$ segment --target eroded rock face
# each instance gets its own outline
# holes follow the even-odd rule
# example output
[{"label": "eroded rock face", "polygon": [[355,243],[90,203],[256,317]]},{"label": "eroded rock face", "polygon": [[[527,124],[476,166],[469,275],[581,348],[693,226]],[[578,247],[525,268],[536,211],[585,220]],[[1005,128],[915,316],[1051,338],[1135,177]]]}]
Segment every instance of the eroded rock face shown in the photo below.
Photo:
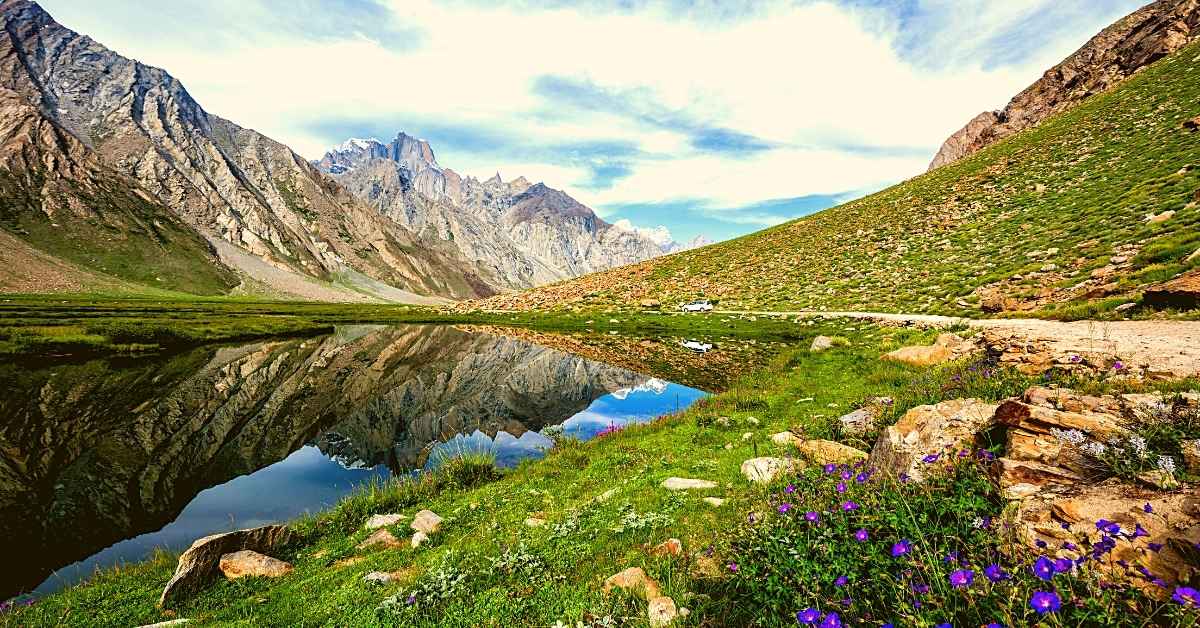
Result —
[{"label": "eroded rock face", "polygon": [[175,574],[165,587],[159,601],[160,606],[167,607],[182,599],[197,593],[214,580],[221,571],[220,564],[224,556],[245,550],[264,553],[279,549],[291,542],[292,534],[286,526],[273,525],[204,537],[194,542],[191,547],[180,556]]},{"label": "eroded rock face", "polygon": [[931,164],[930,170],[952,163],[1004,138],[1036,125],[1047,118],[1113,86],[1150,64],[1180,49],[1200,35],[1200,4],[1195,0],[1158,0],[1131,14],[1106,29],[1016,97],[1002,111],[982,113],[946,141]]},{"label": "eroded rock face", "polygon": [[[1200,495],[1188,490],[1166,493],[1135,487],[1112,480],[1095,485],[1077,487],[1043,494],[1020,501],[1017,513],[1017,532],[1020,539],[1034,549],[1038,540],[1045,541],[1050,551],[1061,557],[1078,558],[1078,552],[1062,548],[1065,541],[1085,548],[1082,539],[1098,540],[1096,522],[1102,520],[1118,524],[1123,533],[1112,551],[1101,558],[1102,562],[1115,575],[1130,575],[1132,582],[1153,593],[1161,592],[1138,576],[1135,570],[1140,565],[1157,577],[1169,582],[1188,581],[1200,568],[1200,557],[1195,544],[1200,542]],[[1125,535],[1133,532],[1138,526],[1145,530],[1146,536],[1130,540]],[[1150,543],[1161,545],[1160,551],[1146,550]],[[1128,571],[1117,561],[1123,561],[1130,566]]]},{"label": "eroded rock face", "polygon": [[904,472],[914,480],[920,481],[925,478],[927,464],[922,460],[927,456],[941,456],[949,450],[972,446],[977,434],[990,424],[998,406],[975,399],[945,401],[935,405],[917,407],[910,410],[894,425],[884,429],[870,454],[870,464],[880,470],[898,475]]},{"label": "eroded rock face", "polygon": [[1144,293],[1143,302],[1152,307],[1185,310],[1195,309],[1200,306],[1200,270],[1194,270],[1170,281],[1151,287]]}]

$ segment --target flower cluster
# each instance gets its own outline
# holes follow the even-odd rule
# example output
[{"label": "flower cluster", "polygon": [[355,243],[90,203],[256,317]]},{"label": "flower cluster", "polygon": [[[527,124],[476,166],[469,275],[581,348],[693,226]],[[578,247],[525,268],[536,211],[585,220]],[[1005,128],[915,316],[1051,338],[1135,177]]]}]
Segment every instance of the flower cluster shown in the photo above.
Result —
[{"label": "flower cluster", "polygon": [[[755,595],[760,582],[798,582],[791,606],[764,587],[750,606],[788,614],[804,626],[891,625],[889,619],[948,626],[947,619],[976,625],[1001,626],[997,618],[1033,620],[1037,616],[1063,615],[1055,621],[1080,621],[1075,612],[1089,604],[1087,596],[1115,589],[1107,566],[1118,543],[1146,542],[1149,533],[1136,523],[1131,529],[1109,520],[1096,521],[1096,533],[1058,543],[1052,551],[1044,540],[1037,545],[1045,551],[1035,554],[1005,545],[1007,523],[997,517],[1003,504],[987,479],[985,468],[993,452],[950,448],[923,458],[936,469],[921,484],[894,481],[862,463],[851,465],[828,464],[793,479],[771,498],[776,515],[762,518],[745,530],[750,535],[732,548],[738,565],[734,585]],[[1200,607],[1200,594],[1185,585],[1170,590],[1176,609]],[[1130,573],[1167,589],[1171,586],[1147,571],[1131,568]],[[1087,442],[1082,432],[1063,432],[1063,441]],[[1147,542],[1145,552],[1162,548]],[[1153,505],[1145,504],[1145,513],[1154,513]],[[1123,445],[1137,451],[1137,441]]]}]

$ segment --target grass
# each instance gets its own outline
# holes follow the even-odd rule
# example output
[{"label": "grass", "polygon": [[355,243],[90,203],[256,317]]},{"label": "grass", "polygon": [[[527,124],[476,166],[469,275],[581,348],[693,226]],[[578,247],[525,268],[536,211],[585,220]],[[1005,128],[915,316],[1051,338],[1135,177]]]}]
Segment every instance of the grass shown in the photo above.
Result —
[{"label": "grass", "polygon": [[[747,484],[738,468],[746,458],[777,452],[768,435],[790,429],[811,438],[840,438],[836,418],[874,396],[893,396],[897,414],[914,405],[945,398],[972,396],[993,400],[1017,394],[1033,383],[1058,382],[1104,393],[1142,390],[1128,383],[1028,377],[984,364],[959,363],[927,371],[877,359],[887,349],[932,340],[932,333],[831,321],[800,328],[792,345],[736,381],[727,391],[649,424],[629,427],[585,443],[563,441],[543,459],[499,473],[479,457],[447,462],[434,473],[388,480],[368,487],[331,510],[294,523],[301,541],[279,553],[297,569],[283,579],[222,581],[171,613],[155,608],[157,594],[172,572],[171,562],[161,558],[111,571],[0,617],[2,625],[135,625],[182,616],[221,625],[485,626],[514,625],[645,625],[645,601],[599,590],[604,578],[629,566],[643,567],[691,616],[680,625],[795,625],[795,612],[814,603],[829,611],[842,599],[830,581],[840,572],[850,576],[857,590],[846,617],[927,626],[949,617],[974,626],[989,617],[1016,625],[1034,619],[1025,599],[1034,583],[1025,578],[960,597],[944,583],[940,553],[959,550],[974,565],[1002,549],[1000,536],[972,528],[974,516],[1001,517],[1003,506],[977,468],[965,462],[950,469],[946,477],[918,489],[880,483],[854,487],[853,497],[867,507],[861,513],[817,533],[776,515],[786,482],[800,487],[796,504],[830,500],[828,479],[811,471],[768,486]],[[1057,591],[1096,592],[1082,611],[1072,607],[1048,625],[1078,625],[1103,619],[1110,624],[1141,625],[1146,619],[1194,626],[1196,614],[1124,589],[1099,592],[1086,577],[1054,582]],[[364,551],[354,548],[366,535],[361,525],[370,514],[396,512],[411,516],[425,507],[445,517],[442,531],[419,549]],[[932,588],[925,610],[914,610],[910,598],[881,576],[903,574],[883,553],[899,535],[910,539],[917,551],[910,564]],[[716,481],[716,489],[683,493],[665,491],[659,484],[670,475]],[[670,537],[682,539],[687,555],[676,558],[653,556],[647,550]],[[869,526],[876,539],[868,553],[843,537],[850,526]],[[843,336],[844,346],[814,354],[804,350],[816,334]],[[367,571],[392,571],[397,579],[383,586],[362,581]],[[719,508],[702,502],[702,495],[727,499]],[[747,526],[747,513],[756,513],[763,526]],[[1014,574],[1027,556],[1005,563]],[[547,521],[543,527],[525,525],[530,516]],[[409,534],[403,522],[393,528],[397,536]]]},{"label": "grass", "polygon": [[[731,241],[484,302],[483,308],[559,310],[639,307],[642,300],[657,300],[669,307],[700,297],[718,300],[720,309],[787,311],[805,309],[850,310],[967,315],[984,315],[982,296],[989,289],[1013,300],[1020,313],[1058,318],[1152,316],[1152,311],[1115,312],[1123,303],[1139,303],[1142,289],[1197,266],[1187,258],[1200,248],[1200,211],[1196,205],[1200,179],[1196,137],[1180,125],[1200,112],[1200,44],[1194,44],[1146,69],[1116,88],[964,160],[855,201]],[[1148,224],[1144,216],[1170,210],[1178,213],[1164,224]],[[1092,279],[1092,272],[1109,267],[1113,257],[1124,258],[1105,279]]]},{"label": "grass", "polygon": [[330,332],[335,325],[360,324],[455,323],[581,332],[637,331],[649,335],[672,334],[703,338],[721,335],[786,338],[798,334],[796,322],[787,318],[731,317],[641,313],[613,317],[563,313],[549,316],[532,313],[469,313],[412,306],[335,304],[226,298],[202,299],[181,294],[174,298],[117,299],[104,295],[74,295],[62,296],[16,295],[0,300],[0,354],[40,354],[133,353],[206,342],[226,342],[273,336],[313,335]]}]

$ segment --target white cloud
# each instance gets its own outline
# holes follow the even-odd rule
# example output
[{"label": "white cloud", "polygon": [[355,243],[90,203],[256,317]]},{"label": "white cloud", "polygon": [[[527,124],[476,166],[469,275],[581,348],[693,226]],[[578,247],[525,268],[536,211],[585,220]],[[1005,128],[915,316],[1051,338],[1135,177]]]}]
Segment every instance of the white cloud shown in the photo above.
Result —
[{"label": "white cloud", "polygon": [[[741,20],[701,22],[671,16],[663,9],[617,12],[448,4],[425,0],[390,0],[394,27],[412,29],[414,46],[398,46],[358,32],[316,37],[274,29],[272,19],[238,20],[237,37],[231,36],[220,10],[156,22],[156,13],[127,0],[114,2],[123,19],[115,19],[91,0],[45,0],[55,17],[124,53],[173,72],[208,110],[286,142],[307,157],[316,157],[336,141],[312,124],[323,119],[375,120],[379,126],[425,134],[413,121],[433,121],[460,128],[497,129],[530,145],[618,141],[638,147],[637,155],[615,158],[631,170],[607,189],[587,185],[594,174],[584,162],[529,157],[529,153],[435,147],[440,164],[484,178],[499,170],[507,179],[520,175],[563,188],[603,212],[603,205],[707,198],[707,207],[734,207],[775,199],[875,188],[922,172],[941,140],[981,110],[998,107],[1048,67],[1138,0],[1104,0],[1122,6],[1096,12],[1013,64],[996,64],[982,48],[1050,4],[1075,7],[1072,14],[1086,14],[1092,0],[924,0],[911,26],[925,32],[905,32],[886,10],[853,8],[828,0],[779,4]],[[758,138],[781,148],[737,154],[697,150],[685,132],[619,112],[567,107],[539,95],[533,87],[544,76],[564,77],[618,93],[636,90],[688,120]],[[255,4],[237,15],[261,16],[268,4],[222,2],[232,7]],[[197,46],[196,31],[212,30],[215,46]],[[942,55],[937,64],[915,62],[916,51]],[[760,224],[777,218],[758,215],[722,219]],[[170,28],[189,28],[189,36],[171,37]],[[335,22],[340,16],[333,12],[312,19]]]}]

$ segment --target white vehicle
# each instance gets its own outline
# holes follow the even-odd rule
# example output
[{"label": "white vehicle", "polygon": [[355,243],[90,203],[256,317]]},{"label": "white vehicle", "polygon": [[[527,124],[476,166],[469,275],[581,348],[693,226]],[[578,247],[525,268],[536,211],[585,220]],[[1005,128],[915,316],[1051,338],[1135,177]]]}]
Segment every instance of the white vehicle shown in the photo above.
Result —
[{"label": "white vehicle", "polygon": [[680,343],[683,347],[699,353],[706,353],[714,348],[714,345],[710,343],[706,343],[695,340],[688,340]]},{"label": "white vehicle", "polygon": [[705,300],[700,300],[682,304],[679,309],[684,312],[710,312],[714,310],[713,304],[709,301]]}]

